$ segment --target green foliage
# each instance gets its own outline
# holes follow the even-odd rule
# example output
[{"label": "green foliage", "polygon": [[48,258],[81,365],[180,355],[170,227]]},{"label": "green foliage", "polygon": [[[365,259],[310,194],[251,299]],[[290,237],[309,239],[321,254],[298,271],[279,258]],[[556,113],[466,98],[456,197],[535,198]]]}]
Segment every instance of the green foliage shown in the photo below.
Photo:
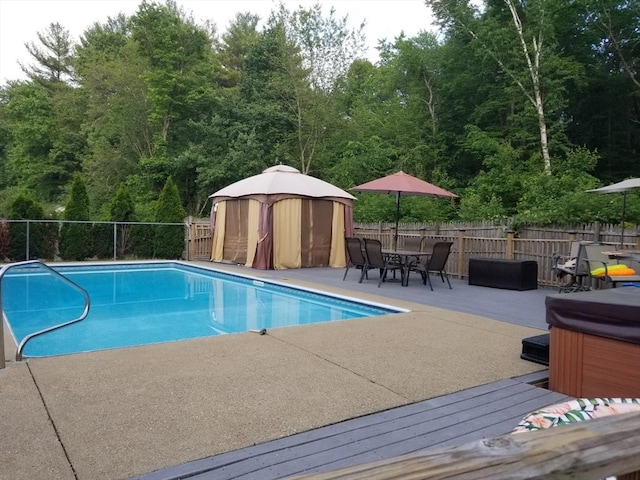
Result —
[{"label": "green foliage", "polygon": [[354,221],[367,223],[374,222],[395,222],[396,214],[396,207],[395,196],[369,193],[356,194],[357,199],[354,203],[353,210]]},{"label": "green foliage", "polygon": [[156,208],[156,222],[173,223],[179,223],[182,225],[160,225],[156,227],[155,237],[154,241],[155,247],[155,257],[160,258],[173,259],[177,259],[181,257],[185,247],[184,240],[184,228],[182,224],[185,216],[185,212],[182,206],[178,189],[170,177],[165,184],[160,194]]},{"label": "green foliage", "polygon": [[340,157],[331,170],[330,175],[330,181],[343,188],[350,188],[376,178],[386,175],[392,170],[393,166],[392,158],[394,154],[392,147],[378,137],[373,136],[362,141],[352,141],[348,142]]},{"label": "green foliage", "polygon": [[[113,258],[115,246],[116,250],[116,258],[123,258],[132,251],[132,246],[131,233],[133,226],[128,224],[116,224],[115,228],[116,230],[114,240],[114,225],[109,223],[97,223],[92,226],[92,236],[95,255],[99,258]],[[135,213],[135,206],[132,198],[128,190],[124,184],[121,183],[116,194],[109,205],[108,220],[114,222],[133,222],[136,220]]]},{"label": "green foliage", "polygon": [[[597,179],[590,174],[597,162],[597,155],[583,148],[569,151],[560,159],[553,175],[531,175],[525,181],[518,207],[518,213],[513,221],[517,224],[534,224],[541,225],[553,223],[574,224],[598,221],[615,224],[619,222],[622,210],[621,203],[622,195],[601,195],[586,191],[597,187]],[[631,208],[629,219],[635,218]]]},{"label": "green foliage", "polygon": [[155,191],[168,176],[172,176],[185,192],[194,191],[195,176],[194,166],[186,163],[179,163],[175,160],[188,144],[190,133],[188,125],[192,119],[198,119],[208,115],[213,108],[214,91],[213,93],[215,63],[212,54],[212,42],[206,30],[195,25],[193,19],[189,17],[170,0],[164,5],[144,2],[140,4],[138,11],[131,19],[132,38],[140,55],[148,61],[148,66],[141,75],[145,86],[148,122],[152,132],[151,148],[141,157],[142,174],[151,181],[150,187]]},{"label": "green foliage", "polygon": [[151,155],[149,139],[154,135],[148,120],[148,105],[146,87],[142,78],[149,65],[148,60],[142,56],[131,39],[130,22],[122,15],[102,25],[96,24],[85,32],[77,51],[75,66],[86,108],[83,118],[82,131],[85,135],[88,148],[84,161],[84,174],[92,205],[98,211],[114,197],[118,185],[137,172],[138,163],[142,157]]},{"label": "green foliage", "polygon": [[523,159],[520,153],[508,143],[493,136],[473,126],[467,126],[467,133],[464,144],[468,152],[483,159],[483,168],[465,190],[461,197],[459,214],[461,219],[470,221],[475,220],[489,219],[496,220],[513,216],[516,212],[525,179],[531,175],[536,169],[530,167],[532,161]]},{"label": "green foliage", "polygon": [[[93,247],[91,239],[91,225],[84,223],[64,223],[61,229],[61,234],[59,251],[62,259],[69,260],[83,260],[89,256],[93,251]],[[64,212],[64,220],[77,221],[85,221],[90,220],[89,207],[89,200],[84,182],[78,173],[73,179],[70,196]]]},{"label": "green foliage", "polygon": [[9,229],[9,225],[5,220],[0,223],[0,260],[5,261],[9,258],[10,232]]},{"label": "green foliage", "polygon": [[[407,197],[401,201],[401,221],[497,219],[515,224],[619,219],[622,196],[585,194],[587,188],[640,176],[636,159],[640,146],[640,54],[637,31],[640,8],[636,0],[527,1],[503,0],[428,0],[443,29],[437,34],[422,32],[411,39],[402,35],[379,44],[380,61],[375,65],[362,58],[362,30],[349,30],[343,20],[317,6],[290,11],[278,5],[263,28],[255,14],[240,14],[221,36],[212,24],[198,25],[175,2],[142,2],[133,16],[120,15],[89,27],[74,46],[63,26],[56,24],[38,36],[39,44],[30,44],[34,67],[29,81],[11,81],[0,88],[0,215],[7,216],[18,193],[27,192],[51,212],[66,200],[65,191],[74,175],[81,171],[92,209],[81,217],[103,219],[136,217],[141,221],[156,220],[159,191],[170,176],[177,186],[188,214],[200,215],[210,193],[282,162],[347,189],[401,169],[461,195],[456,202]],[[353,209],[356,220],[395,221],[395,200],[388,195],[360,196]],[[118,231],[118,255],[149,257],[156,255],[155,228],[135,228],[123,237]],[[551,169],[542,154],[541,116],[534,106],[538,80],[543,102]],[[102,240],[98,256],[112,257],[113,232],[98,225],[88,237]],[[636,219],[637,193],[628,194],[628,219]],[[112,211],[123,183],[130,196]],[[523,38],[519,38],[510,5],[522,22]],[[528,66],[522,39],[534,64]],[[539,68],[534,56],[539,47]]]},{"label": "green foliage", "polygon": [[128,222],[135,221],[135,206],[132,197],[124,184],[121,184],[110,206],[110,221]]},{"label": "green foliage", "polygon": [[23,71],[27,74],[29,78],[48,88],[56,88],[61,82],[70,80],[72,73],[72,58],[73,44],[68,30],[56,22],[50,24],[44,33],[38,32],[39,45],[31,41],[25,45],[27,50],[37,63],[27,67],[23,67]]},{"label": "green foliage", "polygon": [[[8,227],[9,239],[6,255],[14,261],[21,261],[29,259],[40,258],[52,259],[57,233],[57,228],[56,224],[18,222],[11,222]],[[42,206],[32,199],[25,195],[19,194],[12,203],[9,219],[14,220],[44,220],[44,212]],[[29,258],[27,258],[27,235],[29,240]]]},{"label": "green foliage", "polygon": [[92,249],[91,254],[100,259],[113,259],[114,240],[113,237],[113,225],[106,223],[96,223],[91,226],[91,239]]}]

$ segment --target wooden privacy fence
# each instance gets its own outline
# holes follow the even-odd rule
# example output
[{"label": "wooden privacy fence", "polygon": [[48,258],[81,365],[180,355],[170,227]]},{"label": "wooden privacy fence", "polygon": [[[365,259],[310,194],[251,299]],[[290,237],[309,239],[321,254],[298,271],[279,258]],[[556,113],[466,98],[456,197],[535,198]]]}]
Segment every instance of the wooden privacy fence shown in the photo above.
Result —
[{"label": "wooden privacy fence", "polygon": [[[614,241],[605,241],[601,236],[591,235],[573,230],[565,231],[564,238],[523,238],[516,236],[516,232],[511,230],[504,230],[504,236],[477,236],[462,227],[456,231],[448,230],[445,234],[435,235],[427,233],[428,229],[410,232],[403,231],[398,234],[398,249],[403,249],[409,238],[422,238],[431,242],[436,241],[453,241],[450,257],[447,266],[447,273],[462,279],[468,277],[468,268],[469,258],[477,257],[536,261],[538,266],[538,284],[542,286],[559,286],[559,279],[553,274],[552,259],[554,253],[569,254],[571,241],[588,240],[614,245],[620,245]],[[393,248],[395,235],[394,226],[386,229],[377,227],[372,229],[355,226],[355,236],[379,239],[383,244],[383,248]],[[625,248],[640,249],[640,235],[636,234],[634,243],[625,243]]]},{"label": "wooden privacy fence", "polygon": [[[398,248],[403,249],[410,239],[426,239],[430,241],[449,241],[453,243],[447,269],[448,273],[461,279],[468,278],[468,268],[469,258],[478,257],[536,261],[538,266],[538,284],[542,286],[558,286],[559,282],[552,270],[552,257],[554,253],[568,254],[572,240],[588,240],[618,246],[620,239],[619,234],[606,225],[593,224],[579,228],[563,229],[559,227],[551,227],[547,230],[535,227],[527,227],[517,233],[502,226],[485,224],[447,223],[448,224],[414,225],[400,225],[398,236]],[[209,219],[188,218],[188,258],[192,260],[207,260],[211,259],[212,233]],[[395,225],[376,224],[354,224],[355,236],[378,239],[382,242],[384,248],[393,248],[395,233]],[[640,249],[640,233],[629,234],[625,235],[625,248]],[[538,234],[535,238],[531,236],[531,232]]]}]

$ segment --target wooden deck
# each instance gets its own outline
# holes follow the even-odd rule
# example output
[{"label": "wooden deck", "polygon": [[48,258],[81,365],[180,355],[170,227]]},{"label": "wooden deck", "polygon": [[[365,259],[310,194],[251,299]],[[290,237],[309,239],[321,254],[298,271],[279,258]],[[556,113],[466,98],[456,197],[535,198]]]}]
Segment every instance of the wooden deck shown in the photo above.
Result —
[{"label": "wooden deck", "polygon": [[563,401],[568,397],[537,386],[546,379],[548,372],[544,371],[522,377],[495,382],[451,394],[353,419],[269,442],[153,472],[137,478],[143,480],[164,480],[186,478],[203,480],[250,479],[277,479],[295,475],[326,471],[439,447],[444,447],[509,433],[526,414],[539,408]]}]

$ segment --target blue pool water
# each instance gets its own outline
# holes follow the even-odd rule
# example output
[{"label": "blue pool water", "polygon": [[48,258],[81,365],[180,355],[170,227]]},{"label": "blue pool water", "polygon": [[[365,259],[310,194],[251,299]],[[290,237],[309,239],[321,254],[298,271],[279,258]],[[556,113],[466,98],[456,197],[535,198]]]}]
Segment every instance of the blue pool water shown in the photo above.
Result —
[{"label": "blue pool water", "polygon": [[[399,310],[321,294],[313,291],[296,289],[247,277],[237,276],[175,262],[163,263],[60,266],[54,268],[88,291],[91,301],[90,313],[85,320],[33,338],[28,342],[24,351],[25,356],[48,356],[165,342],[278,327],[342,320],[395,313]],[[79,317],[84,307],[83,296],[52,274],[34,268],[22,269],[10,269],[2,281],[2,306],[13,336],[18,343],[28,334]]]}]

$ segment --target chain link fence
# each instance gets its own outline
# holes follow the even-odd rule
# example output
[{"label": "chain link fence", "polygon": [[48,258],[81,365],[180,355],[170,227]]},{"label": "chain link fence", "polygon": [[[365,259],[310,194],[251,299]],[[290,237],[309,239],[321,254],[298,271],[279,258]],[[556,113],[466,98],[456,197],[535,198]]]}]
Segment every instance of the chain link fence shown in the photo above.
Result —
[{"label": "chain link fence", "polygon": [[0,223],[0,261],[9,261],[13,262],[38,259],[47,261],[114,260],[171,259],[189,259],[189,223],[125,222],[50,220],[10,220],[2,219]]}]

